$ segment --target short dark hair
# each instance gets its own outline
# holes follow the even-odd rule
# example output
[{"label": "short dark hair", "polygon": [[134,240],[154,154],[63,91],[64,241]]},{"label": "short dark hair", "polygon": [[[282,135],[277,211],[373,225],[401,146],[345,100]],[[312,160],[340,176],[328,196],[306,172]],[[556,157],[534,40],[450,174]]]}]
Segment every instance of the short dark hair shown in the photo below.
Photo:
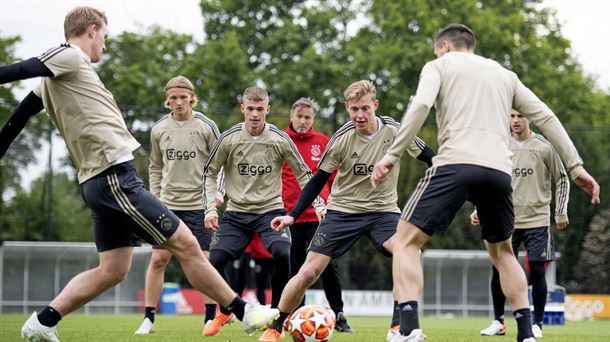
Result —
[{"label": "short dark hair", "polygon": [[455,24],[455,23],[447,26],[439,31],[435,38],[435,44],[439,45],[438,44],[444,39],[448,40],[455,48],[460,49],[466,48],[473,51],[476,45],[476,40],[474,32],[468,27],[462,24]]}]

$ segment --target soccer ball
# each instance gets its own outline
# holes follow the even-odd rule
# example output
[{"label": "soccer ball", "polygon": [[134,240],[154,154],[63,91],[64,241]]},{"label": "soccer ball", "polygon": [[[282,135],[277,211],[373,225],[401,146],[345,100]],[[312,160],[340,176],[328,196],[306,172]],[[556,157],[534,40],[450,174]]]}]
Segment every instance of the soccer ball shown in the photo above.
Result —
[{"label": "soccer ball", "polygon": [[328,341],[331,339],[336,320],[334,312],[328,306],[314,305],[308,305],[300,308],[291,314],[287,320],[285,329],[291,336],[293,341],[298,342],[307,342],[312,341],[321,342]]}]

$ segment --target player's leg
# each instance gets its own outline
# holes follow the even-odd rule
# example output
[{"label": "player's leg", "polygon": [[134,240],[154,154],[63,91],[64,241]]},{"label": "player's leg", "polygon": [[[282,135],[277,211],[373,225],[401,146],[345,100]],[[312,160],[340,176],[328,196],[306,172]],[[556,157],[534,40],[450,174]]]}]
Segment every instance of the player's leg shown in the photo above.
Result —
[{"label": "player's leg", "polygon": [[172,257],[170,252],[161,248],[153,247],[153,249],[149,266],[147,270],[145,284],[145,314],[144,319],[140,326],[136,331],[135,334],[148,334],[154,332],[155,311],[162,292],[162,290],[164,279],[164,273],[167,266]]},{"label": "player's leg", "polygon": [[[227,279],[224,270],[227,263],[234,260],[241,255],[252,238],[253,231],[247,230],[244,226],[248,225],[253,215],[226,211],[221,221],[219,230],[216,234],[216,238],[211,247],[209,261],[210,263],[224,281]],[[233,315],[230,309],[226,304],[212,296],[220,305],[220,312],[216,314],[215,318],[205,325],[203,335],[206,336],[214,336],[219,332],[223,325],[228,323]],[[235,293],[233,289],[231,293]]]},{"label": "player's leg", "polygon": [[[317,227],[317,222],[312,230],[310,229],[311,223],[295,223],[290,228],[292,241],[291,242],[291,278],[295,276],[304,263],[306,258],[308,245],[314,234]],[[299,307],[304,305],[304,299],[299,305]]]},{"label": "player's leg", "polygon": [[490,287],[491,291],[493,307],[494,311],[494,321],[490,325],[490,326],[480,331],[481,335],[489,336],[500,335],[505,335],[506,331],[506,326],[504,322],[504,310],[506,299],[502,290],[500,282],[500,278],[498,270],[492,265],[492,275],[490,283]]},{"label": "player's leg", "polygon": [[256,220],[254,228],[259,235],[262,242],[266,249],[272,254],[274,265],[272,277],[272,300],[271,307],[277,308],[279,303],[282,292],[290,276],[291,269],[290,260],[291,256],[290,252],[291,248],[291,229],[286,229],[280,235],[271,229],[271,222],[274,218],[285,214],[284,208],[279,210],[272,210],[260,215]]},{"label": "player's leg", "polygon": [[355,333],[348,323],[343,311],[342,288],[337,267],[337,263],[335,259],[332,259],[330,263],[322,273],[321,275],[323,290],[331,308],[336,316],[336,321],[335,330],[347,333]]},{"label": "player's leg", "polygon": [[545,274],[545,263],[551,261],[556,260],[555,249],[555,243],[549,226],[536,228],[522,229],[524,236],[524,242],[528,255],[530,270],[530,283],[532,286],[532,300],[534,308],[534,317],[532,329],[535,337],[542,337],[542,332],[544,313],[547,295],[547,284]]}]

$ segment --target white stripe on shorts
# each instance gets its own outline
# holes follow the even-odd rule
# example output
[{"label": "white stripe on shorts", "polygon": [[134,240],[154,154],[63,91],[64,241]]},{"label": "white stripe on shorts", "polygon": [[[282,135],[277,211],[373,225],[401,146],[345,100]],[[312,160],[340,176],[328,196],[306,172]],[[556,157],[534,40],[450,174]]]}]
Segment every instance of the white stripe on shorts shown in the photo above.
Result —
[{"label": "white stripe on shorts", "polygon": [[422,195],[426,189],[430,182],[431,178],[435,175],[437,168],[433,166],[427,169],[425,175],[419,182],[415,190],[405,205],[401,218],[402,220],[409,221],[410,218],[414,210]]},{"label": "white stripe on shorts", "polygon": [[107,178],[112,192],[117,202],[122,209],[127,214],[151,236],[157,244],[164,244],[166,238],[158,232],[154,225],[149,222],[129,201],[127,196],[121,190],[119,184],[118,178],[116,174],[111,174],[107,176]]}]

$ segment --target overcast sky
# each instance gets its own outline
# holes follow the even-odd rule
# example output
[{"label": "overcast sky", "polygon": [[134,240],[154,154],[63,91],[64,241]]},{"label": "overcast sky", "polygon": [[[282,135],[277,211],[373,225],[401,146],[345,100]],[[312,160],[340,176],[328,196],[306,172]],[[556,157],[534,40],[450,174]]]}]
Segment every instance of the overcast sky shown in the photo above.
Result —
[{"label": "overcast sky", "polygon": [[[147,27],[156,24],[176,32],[193,34],[197,41],[203,41],[203,22],[198,0],[127,0],[85,1],[63,0],[0,0],[0,37],[20,35],[22,39],[16,46],[15,54],[19,58],[26,58],[36,56],[50,48],[64,42],[63,31],[63,21],[66,13],[76,6],[90,6],[105,10],[109,20],[109,35],[116,35],[123,31],[143,33]],[[585,72],[596,79],[599,87],[607,91],[610,89],[610,47],[608,43],[610,35],[610,0],[544,0],[543,6],[557,8],[557,15],[563,25],[562,34],[572,42],[573,53],[581,63]],[[32,178],[37,176],[36,170],[45,169],[40,166],[33,166],[25,175],[24,183],[29,184]],[[22,98],[37,81],[23,82],[25,88],[17,95]],[[65,149],[59,149],[57,154],[65,153]],[[42,156],[46,155],[47,151],[40,151]],[[62,146],[64,142],[59,142],[54,145]],[[60,155],[53,159],[59,161]]]}]

